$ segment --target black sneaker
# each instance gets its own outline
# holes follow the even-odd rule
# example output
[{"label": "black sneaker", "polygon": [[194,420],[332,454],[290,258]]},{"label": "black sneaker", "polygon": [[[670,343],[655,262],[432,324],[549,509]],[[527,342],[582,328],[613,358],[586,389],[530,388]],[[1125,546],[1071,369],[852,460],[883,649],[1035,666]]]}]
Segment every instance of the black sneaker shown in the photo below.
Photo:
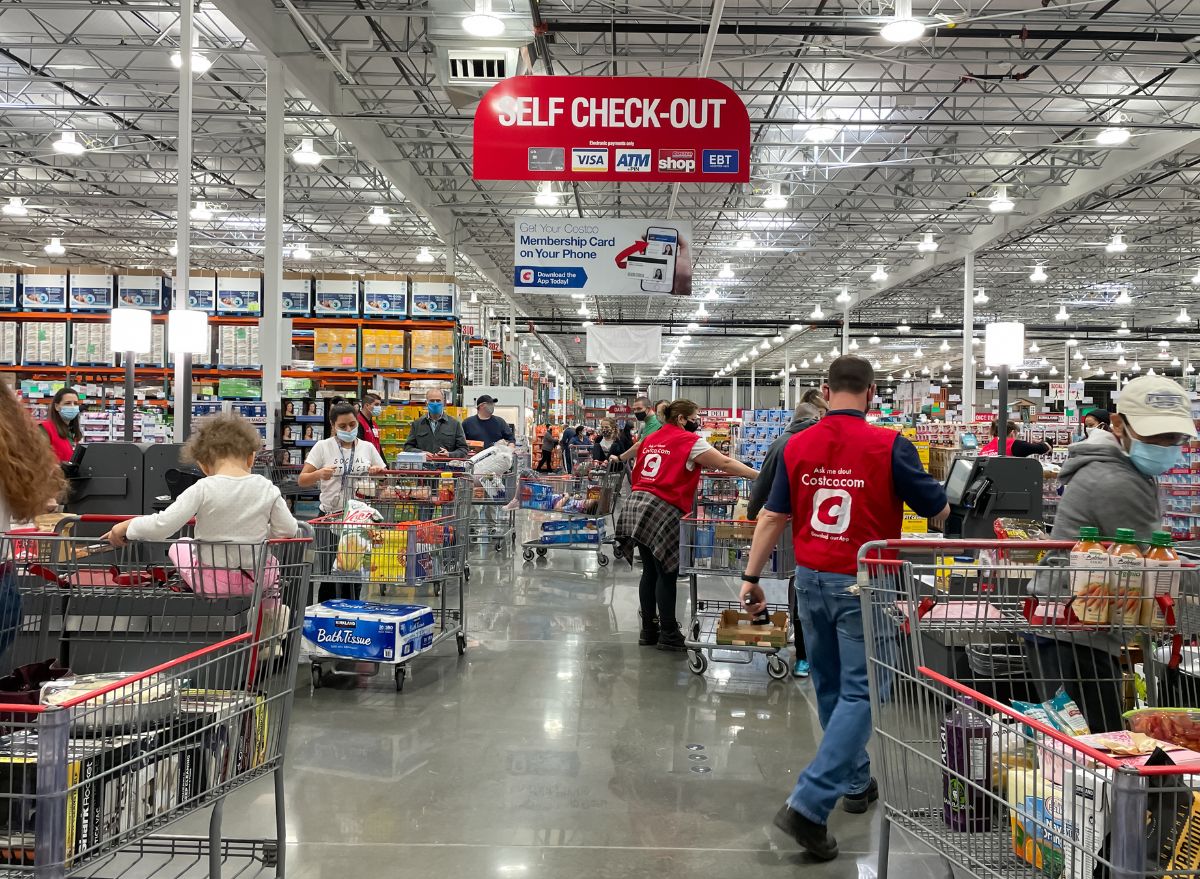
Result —
[{"label": "black sneaker", "polygon": [[826,861],[836,858],[838,854],[837,842],[828,832],[826,825],[816,823],[795,811],[785,804],[776,814],[773,822],[776,827],[785,833],[815,858]]},{"label": "black sneaker", "polygon": [[842,805],[845,812],[856,814],[866,813],[870,805],[878,800],[879,792],[876,779],[871,778],[869,785],[865,791],[857,794],[847,794],[842,799]]},{"label": "black sneaker", "polygon": [[659,650],[675,652],[681,652],[686,651],[685,640],[679,627],[677,626],[671,628],[665,628],[659,633],[657,647]]}]

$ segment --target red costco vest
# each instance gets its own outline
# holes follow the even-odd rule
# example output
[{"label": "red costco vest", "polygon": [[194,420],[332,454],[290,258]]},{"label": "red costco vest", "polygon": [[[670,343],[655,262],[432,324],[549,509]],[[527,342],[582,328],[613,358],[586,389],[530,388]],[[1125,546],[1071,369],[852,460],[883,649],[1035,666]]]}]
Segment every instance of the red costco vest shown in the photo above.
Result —
[{"label": "red costco vest", "polygon": [[855,416],[831,415],[793,437],[785,446],[783,457],[790,484],[795,560],[798,565],[823,572],[856,574],[858,549],[867,542],[900,537],[904,505],[895,492],[892,475],[892,450],[899,433],[869,424]]},{"label": "red costco vest", "polygon": [[[998,439],[994,438],[977,452],[979,457],[997,457],[999,452]],[[1013,456],[1013,445],[1015,441],[1015,437],[1010,436],[1006,438],[1006,454],[1009,458]]]},{"label": "red costco vest", "polygon": [[632,490],[649,492],[664,501],[687,513],[691,511],[701,473],[699,465],[688,470],[687,459],[699,437],[672,424],[666,424],[644,439],[637,458],[632,479]]},{"label": "red costco vest", "polygon": [[56,427],[50,420],[47,420],[40,425],[48,436],[53,451],[55,455],[60,462],[68,462],[72,459],[74,448],[71,441],[60,436]]}]

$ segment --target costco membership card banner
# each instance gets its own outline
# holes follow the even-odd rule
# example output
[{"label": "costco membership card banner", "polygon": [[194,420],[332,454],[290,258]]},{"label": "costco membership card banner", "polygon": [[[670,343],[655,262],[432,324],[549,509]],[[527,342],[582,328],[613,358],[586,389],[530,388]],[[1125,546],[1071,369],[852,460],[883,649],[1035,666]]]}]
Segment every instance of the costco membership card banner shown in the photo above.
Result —
[{"label": "costco membership card banner", "polygon": [[744,103],[731,89],[714,79],[694,78],[527,76],[508,78],[490,89],[478,105],[474,119],[474,178],[480,180],[611,181],[749,183],[750,123]]}]

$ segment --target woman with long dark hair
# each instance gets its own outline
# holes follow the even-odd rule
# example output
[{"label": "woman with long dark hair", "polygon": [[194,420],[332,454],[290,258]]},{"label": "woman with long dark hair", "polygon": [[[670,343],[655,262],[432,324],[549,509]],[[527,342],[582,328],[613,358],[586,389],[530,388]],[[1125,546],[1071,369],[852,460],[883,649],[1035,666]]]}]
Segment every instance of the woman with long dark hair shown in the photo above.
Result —
[{"label": "woman with long dark hair", "polygon": [[53,452],[60,462],[69,462],[72,458],[75,446],[82,442],[82,432],[80,424],[80,397],[73,388],[63,387],[53,396],[47,419],[40,425],[48,437]]}]

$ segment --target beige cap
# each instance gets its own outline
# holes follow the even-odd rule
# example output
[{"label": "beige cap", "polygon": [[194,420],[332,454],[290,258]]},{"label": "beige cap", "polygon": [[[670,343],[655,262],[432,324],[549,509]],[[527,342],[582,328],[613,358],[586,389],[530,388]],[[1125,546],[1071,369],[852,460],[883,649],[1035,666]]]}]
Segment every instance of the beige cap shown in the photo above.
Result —
[{"label": "beige cap", "polygon": [[1164,376],[1141,376],[1130,381],[1121,391],[1116,411],[1129,422],[1135,432],[1142,438],[1162,434],[1182,434],[1192,437],[1197,436],[1189,394],[1176,382]]}]

